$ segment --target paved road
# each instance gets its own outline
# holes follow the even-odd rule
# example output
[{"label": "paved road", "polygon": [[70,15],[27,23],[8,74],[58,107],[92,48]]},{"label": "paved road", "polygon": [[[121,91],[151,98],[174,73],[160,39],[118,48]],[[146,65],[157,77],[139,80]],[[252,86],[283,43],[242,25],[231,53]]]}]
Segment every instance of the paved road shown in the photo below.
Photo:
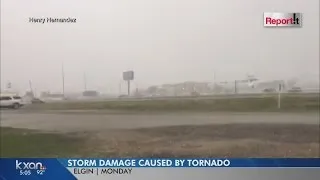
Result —
[{"label": "paved road", "polygon": [[100,113],[77,111],[70,112],[62,111],[35,113],[19,112],[7,110],[1,110],[1,126],[6,127],[27,128],[48,131],[77,132],[75,131],[100,131],[119,128],[133,128],[150,127],[163,126],[186,125],[220,124],[233,123],[287,123],[310,124],[319,124],[319,113],[191,113],[186,113],[150,114],[120,114]]},{"label": "paved road", "polygon": [[[176,100],[187,99],[224,99],[245,98],[263,98],[274,97],[278,97],[278,93],[252,93],[248,94],[221,94],[213,95],[193,96],[177,96],[157,97],[151,97],[137,98],[133,97],[127,98],[102,98],[104,97],[96,98],[75,99],[63,100],[65,101],[59,100],[61,101],[55,100],[56,101],[44,100],[44,101],[48,103],[65,102],[93,102],[114,101],[136,101],[157,100],[173,100],[178,99]],[[313,92],[311,93],[282,93],[283,98],[284,97],[319,97],[319,92]]]}]

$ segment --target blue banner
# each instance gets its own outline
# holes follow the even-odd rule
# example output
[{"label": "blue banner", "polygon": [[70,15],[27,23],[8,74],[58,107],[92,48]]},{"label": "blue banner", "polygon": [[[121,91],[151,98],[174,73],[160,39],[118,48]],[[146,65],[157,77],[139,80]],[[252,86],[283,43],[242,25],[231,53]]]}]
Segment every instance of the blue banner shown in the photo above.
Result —
[{"label": "blue banner", "polygon": [[240,159],[223,159],[201,158],[163,158],[144,158],[138,159],[130,158],[106,159],[100,158],[102,159],[58,159],[65,167],[127,167],[146,168],[177,167],[320,167],[320,159],[297,159],[299,158],[283,159],[254,158]]},{"label": "blue banner", "polygon": [[52,180],[63,179],[72,180],[76,180],[75,176],[68,171],[68,169],[60,163],[58,159],[52,158],[22,158],[20,159],[4,158],[0,160],[0,180],[21,180],[19,179],[27,180],[40,179]]},{"label": "blue banner", "polygon": [[320,159],[318,158],[311,159],[293,158],[286,159],[282,158],[277,159],[265,158],[228,159],[196,158],[140,158],[120,158],[116,159],[98,158],[57,159],[53,158],[20,158],[16,159],[8,158],[4,158],[0,160],[0,179],[8,180],[13,179],[68,179],[72,180],[77,178],[66,168],[120,168],[118,167],[127,168],[161,168],[165,167],[180,168],[234,168],[241,167],[245,168],[256,167],[266,168],[275,167],[315,167],[320,168]]}]

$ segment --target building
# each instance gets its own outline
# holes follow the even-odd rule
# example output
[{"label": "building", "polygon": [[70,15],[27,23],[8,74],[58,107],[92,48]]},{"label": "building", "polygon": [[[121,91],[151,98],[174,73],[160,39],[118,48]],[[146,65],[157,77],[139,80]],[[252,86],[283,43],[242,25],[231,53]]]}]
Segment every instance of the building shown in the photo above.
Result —
[{"label": "building", "polygon": [[95,97],[99,96],[99,92],[91,90],[87,90],[89,91],[84,91],[82,94],[83,96],[88,97]]},{"label": "building", "polygon": [[170,96],[181,96],[190,95],[195,92],[202,94],[212,93],[213,92],[213,88],[208,85],[211,83],[203,82],[193,82],[189,81],[189,82],[178,83],[174,84],[165,84],[158,86],[153,86],[149,87],[146,91],[149,95]]},{"label": "building", "polygon": [[65,98],[64,94],[58,93],[42,92],[40,95],[40,99],[46,101],[60,101],[65,99]]}]

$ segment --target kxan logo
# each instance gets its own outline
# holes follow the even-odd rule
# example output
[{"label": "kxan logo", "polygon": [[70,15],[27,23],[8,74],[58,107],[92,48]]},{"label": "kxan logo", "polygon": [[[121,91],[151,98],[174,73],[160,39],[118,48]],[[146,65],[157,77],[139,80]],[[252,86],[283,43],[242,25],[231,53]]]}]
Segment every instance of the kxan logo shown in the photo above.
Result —
[{"label": "kxan logo", "polygon": [[25,162],[17,160],[16,161],[16,170],[20,170],[20,175],[21,173],[21,172],[27,174],[31,174],[31,170],[36,170],[36,173],[40,175],[41,175],[45,172],[46,168],[41,162]]}]

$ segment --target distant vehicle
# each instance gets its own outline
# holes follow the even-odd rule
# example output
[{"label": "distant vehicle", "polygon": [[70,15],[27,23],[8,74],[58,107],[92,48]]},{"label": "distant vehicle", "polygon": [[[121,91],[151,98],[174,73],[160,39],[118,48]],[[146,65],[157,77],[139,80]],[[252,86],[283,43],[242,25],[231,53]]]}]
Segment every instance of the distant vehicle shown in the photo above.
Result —
[{"label": "distant vehicle", "polygon": [[4,107],[9,108],[17,109],[23,106],[24,104],[24,103],[21,97],[17,95],[1,95],[0,98],[0,107]]},{"label": "distant vehicle", "polygon": [[47,102],[56,101],[60,101],[67,100],[64,94],[54,93],[55,94],[44,92],[42,93],[41,93],[40,97],[43,101]]},{"label": "distant vehicle", "polygon": [[34,104],[41,104],[45,103],[45,102],[37,98],[35,98],[31,100],[31,103]]},{"label": "distant vehicle", "polygon": [[123,98],[130,97],[128,95],[119,95],[118,98]]},{"label": "distant vehicle", "polygon": [[274,88],[267,88],[262,91],[265,93],[275,93],[276,91],[276,89]]},{"label": "distant vehicle", "polygon": [[155,97],[161,97],[161,94],[152,94],[148,96],[152,98]]},{"label": "distant vehicle", "polygon": [[99,96],[99,93],[97,91],[93,91],[92,90],[88,91],[84,91],[82,94],[83,96],[88,97],[94,97]]},{"label": "distant vehicle", "polygon": [[299,87],[293,87],[292,89],[288,90],[288,92],[295,93],[302,92],[302,89]]},{"label": "distant vehicle", "polygon": [[191,96],[200,96],[200,93],[198,92],[193,92],[192,91]]}]

